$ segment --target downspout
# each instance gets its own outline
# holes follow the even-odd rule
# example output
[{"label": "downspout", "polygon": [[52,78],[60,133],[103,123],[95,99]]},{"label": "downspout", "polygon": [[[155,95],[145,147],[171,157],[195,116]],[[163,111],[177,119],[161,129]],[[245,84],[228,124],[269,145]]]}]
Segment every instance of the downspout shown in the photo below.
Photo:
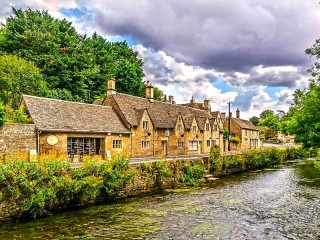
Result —
[{"label": "downspout", "polygon": [[131,154],[131,158],[133,155],[133,144],[132,131],[132,127],[130,124],[130,142],[131,148],[130,150]]},{"label": "downspout", "polygon": [[40,137],[41,131],[39,130],[37,130],[37,147],[38,159],[40,156]]}]

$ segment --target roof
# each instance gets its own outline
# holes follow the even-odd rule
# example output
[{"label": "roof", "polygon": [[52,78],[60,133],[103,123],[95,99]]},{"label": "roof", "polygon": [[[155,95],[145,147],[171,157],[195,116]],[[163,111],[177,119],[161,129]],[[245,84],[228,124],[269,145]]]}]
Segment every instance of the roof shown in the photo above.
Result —
[{"label": "roof", "polygon": [[[211,114],[206,111],[179,105],[172,104],[164,102],[156,101],[157,100],[151,101],[147,99],[126,94],[118,93],[106,97],[104,104],[106,104],[112,99],[114,100],[127,121],[130,125],[134,126],[138,126],[137,113],[136,114],[137,109],[147,109],[149,115],[153,123],[155,128],[164,129],[166,128],[171,129],[175,127],[177,118],[180,114],[182,117],[187,129],[190,129],[192,123],[193,117],[196,117],[198,123],[203,124],[203,119],[211,118]],[[199,128],[204,128],[204,126],[199,126]]]},{"label": "roof", "polygon": [[119,117],[111,107],[99,105],[89,104],[53,99],[24,95],[23,94],[22,99],[33,121],[37,128],[42,131],[61,132],[105,133],[109,132],[114,133],[131,133],[123,124]]},{"label": "roof", "polygon": [[232,118],[234,121],[235,122],[242,128],[247,129],[259,131],[250,121],[242,119],[236,118]]}]

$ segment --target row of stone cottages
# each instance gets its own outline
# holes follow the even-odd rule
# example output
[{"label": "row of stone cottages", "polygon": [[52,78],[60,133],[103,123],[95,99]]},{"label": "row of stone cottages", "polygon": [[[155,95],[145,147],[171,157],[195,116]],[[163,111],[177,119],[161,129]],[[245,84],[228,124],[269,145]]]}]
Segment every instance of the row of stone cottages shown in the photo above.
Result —
[{"label": "row of stone cottages", "polygon": [[[180,155],[209,154],[211,146],[218,145],[223,152],[227,149],[226,140],[223,139],[223,126],[227,127],[225,117],[225,113],[211,112],[209,100],[205,100],[201,103],[196,103],[192,97],[189,104],[176,104],[170,95],[169,100],[157,101],[153,99],[153,87],[148,83],[146,87],[146,98],[133,96],[116,92],[114,79],[109,79],[106,99],[98,99],[92,104],[87,104],[39,97],[22,95],[21,107],[25,109],[34,124],[29,124],[29,129],[32,133],[28,139],[29,145],[22,145],[21,141],[27,142],[26,138],[20,141],[20,151],[23,147],[41,154],[55,154],[62,157],[70,157],[77,160],[84,155],[92,155],[97,154],[105,157],[117,153],[124,153],[134,157],[156,157]],[[259,131],[249,121],[240,119],[240,113],[237,109],[237,118],[231,118],[231,133],[241,139],[240,148],[256,148],[260,146]],[[6,135],[5,130],[2,130],[2,136]],[[10,137],[7,135],[7,145]],[[12,146],[14,146],[14,141],[11,141]]]}]

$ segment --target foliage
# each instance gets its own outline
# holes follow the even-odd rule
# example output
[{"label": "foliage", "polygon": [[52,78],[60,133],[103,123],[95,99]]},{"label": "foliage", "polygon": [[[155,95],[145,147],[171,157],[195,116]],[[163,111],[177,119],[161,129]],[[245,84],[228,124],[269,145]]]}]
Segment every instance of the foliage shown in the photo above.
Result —
[{"label": "foliage", "polygon": [[45,80],[50,91],[47,96],[64,99],[91,103],[94,99],[104,97],[106,86],[106,79],[113,77],[117,80],[117,91],[139,96],[143,96],[144,92],[142,61],[137,57],[137,53],[130,48],[126,42],[121,42],[111,43],[95,33],[90,37],[79,34],[71,24],[71,23],[65,20],[58,20],[49,15],[47,11],[41,11],[28,9],[25,11],[18,9],[12,8],[13,15],[6,19],[6,23],[0,31],[0,53],[13,54],[25,59],[36,63],[45,79]]},{"label": "foliage", "polygon": [[257,126],[258,125],[260,120],[259,118],[260,117],[254,116],[250,118],[249,117],[249,121],[255,126]]},{"label": "foliage", "polygon": [[295,141],[302,143],[304,147],[308,148],[313,147],[317,148],[320,147],[320,79],[320,65],[319,61],[320,55],[320,39],[317,39],[313,46],[305,50],[309,56],[315,56],[317,60],[314,64],[313,67],[308,70],[310,74],[309,86],[305,89],[301,90],[297,89],[294,94],[294,102],[288,113],[289,117],[287,120],[286,127],[289,133],[295,134]]},{"label": "foliage", "polygon": [[312,147],[320,147],[320,109],[319,105],[320,93],[320,85],[314,83],[310,83],[309,88],[303,91],[295,91],[295,99],[294,106],[290,109],[292,117],[288,123],[289,132],[295,135],[295,141],[303,144],[303,146],[307,148]]},{"label": "foliage", "polygon": [[190,163],[192,164],[186,164],[184,167],[184,174],[181,178],[180,181],[190,186],[198,186],[199,182],[197,181],[202,178],[204,175],[206,168],[203,163],[201,164],[194,164]]},{"label": "foliage", "polygon": [[16,56],[4,54],[0,56],[0,99],[5,105],[17,110],[22,93],[40,96],[46,96],[48,91],[44,80],[39,68],[35,66],[33,62],[25,60]]},{"label": "foliage", "polygon": [[119,158],[112,161],[97,162],[91,161],[86,162],[82,168],[71,168],[70,164],[60,159],[53,160],[49,158],[37,163],[31,163],[18,159],[6,160],[6,162],[0,165],[0,188],[2,192],[2,200],[10,201],[14,201],[22,205],[21,214],[30,214],[34,217],[41,215],[46,215],[50,211],[63,208],[69,205],[86,205],[96,201],[99,196],[105,194],[107,198],[115,196],[118,190],[131,180],[133,176],[133,171],[129,167],[129,160],[125,158]]},{"label": "foliage", "polygon": [[220,156],[220,151],[219,146],[213,146],[212,148],[211,146],[209,158],[210,164],[210,172],[212,173],[216,171],[217,170],[217,166],[216,166],[218,163]]},{"label": "foliage", "polygon": [[240,143],[240,139],[237,137],[231,137],[230,139],[230,143],[231,142],[238,144]]},{"label": "foliage", "polygon": [[160,101],[164,100],[163,99],[164,94],[163,93],[159,88],[155,87],[154,88],[154,99]]},{"label": "foliage", "polygon": [[281,127],[279,119],[272,110],[264,110],[260,115],[260,120],[258,125],[260,126],[264,126],[268,127],[268,128],[273,130],[274,132],[279,131]]},{"label": "foliage", "polygon": [[6,108],[2,102],[0,100],[0,127],[2,127],[4,125],[6,116]]},{"label": "foliage", "polygon": [[13,109],[9,106],[6,107],[5,123],[22,123],[26,124],[28,123],[32,123],[32,121],[26,113],[24,108],[23,110],[23,108],[16,110]]},{"label": "foliage", "polygon": [[314,161],[314,165],[319,171],[320,169],[320,162],[318,161]]},{"label": "foliage", "polygon": [[223,131],[223,137],[224,139],[228,139],[229,137],[229,130],[226,128],[224,128]]},{"label": "foliage", "polygon": [[212,172],[216,175],[223,175],[235,172],[240,172],[245,170],[256,169],[261,169],[265,167],[274,166],[282,163],[288,160],[296,159],[300,158],[304,158],[308,156],[308,154],[306,150],[302,148],[296,148],[292,147],[284,149],[278,148],[270,148],[259,150],[251,150],[239,155],[233,155],[233,154],[220,157],[218,160],[215,160],[214,171]]}]

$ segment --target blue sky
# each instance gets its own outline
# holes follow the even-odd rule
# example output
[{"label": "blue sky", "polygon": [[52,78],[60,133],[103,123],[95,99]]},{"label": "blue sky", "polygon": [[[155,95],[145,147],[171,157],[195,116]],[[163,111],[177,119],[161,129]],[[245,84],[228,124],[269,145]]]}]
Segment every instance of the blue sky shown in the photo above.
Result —
[{"label": "blue sky", "polygon": [[318,1],[308,1],[282,0],[276,4],[272,1],[264,0],[215,0],[173,1],[151,0],[141,1],[115,0],[63,0],[36,0],[24,1],[16,0],[11,2],[0,0],[2,8],[0,12],[0,21],[5,23],[5,18],[11,14],[11,7],[26,9],[28,7],[33,9],[46,10],[54,17],[68,19],[79,32],[89,35],[96,32],[110,41],[121,41],[126,40],[144,62],[145,80],[149,80],[168,95],[174,95],[176,102],[185,103],[193,96],[201,103],[206,97],[214,110],[226,111],[228,102],[232,102],[232,110],[240,108],[242,117],[246,119],[254,115],[258,116],[264,109],[282,110],[287,111],[292,101],[292,95],[295,89],[307,87],[308,75],[306,71],[316,61],[304,54],[305,49],[311,46],[319,36],[320,14]]}]

